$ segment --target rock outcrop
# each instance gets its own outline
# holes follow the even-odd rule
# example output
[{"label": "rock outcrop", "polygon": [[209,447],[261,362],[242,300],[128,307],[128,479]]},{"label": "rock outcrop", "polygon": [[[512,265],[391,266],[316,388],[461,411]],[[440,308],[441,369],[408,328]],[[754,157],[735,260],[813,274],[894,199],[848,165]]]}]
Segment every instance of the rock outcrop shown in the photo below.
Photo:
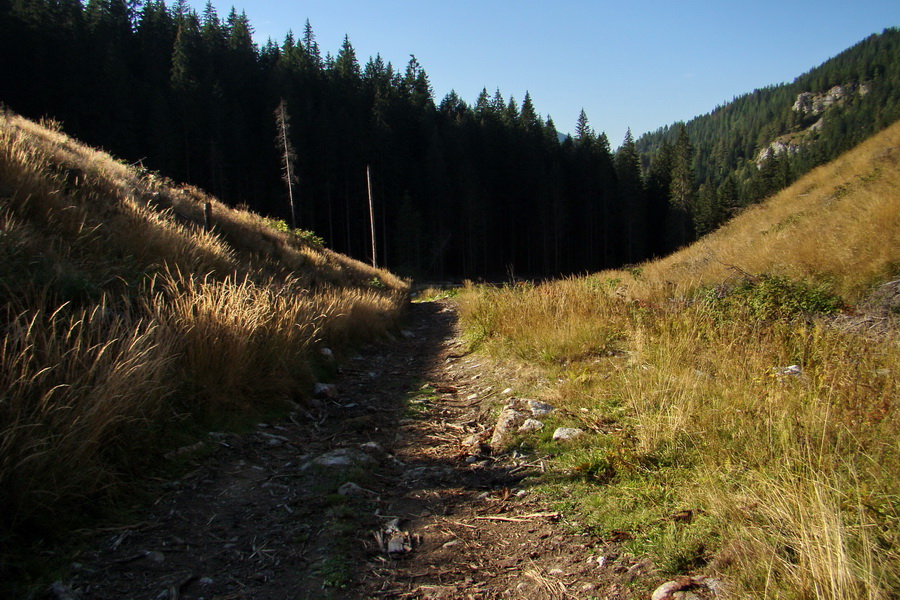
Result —
[{"label": "rock outcrop", "polygon": [[824,93],[803,92],[798,95],[792,107],[792,112],[797,113],[802,123],[809,123],[809,119],[818,117],[814,122],[800,130],[782,135],[774,140],[767,146],[761,149],[755,161],[760,168],[765,161],[772,157],[784,154],[791,155],[797,154],[807,142],[813,139],[818,131],[822,129],[828,113],[832,108],[843,105],[853,98],[863,96],[869,92],[868,84],[847,83],[849,84],[834,86]]}]

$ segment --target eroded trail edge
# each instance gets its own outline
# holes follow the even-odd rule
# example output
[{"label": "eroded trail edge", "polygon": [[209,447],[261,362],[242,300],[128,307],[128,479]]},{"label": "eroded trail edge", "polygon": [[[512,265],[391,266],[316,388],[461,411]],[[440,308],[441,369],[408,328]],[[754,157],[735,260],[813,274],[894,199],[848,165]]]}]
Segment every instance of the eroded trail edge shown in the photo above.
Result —
[{"label": "eroded trail edge", "polygon": [[163,485],[163,494],[138,522],[98,532],[94,550],[75,556],[71,573],[51,590],[53,598],[254,599],[315,598],[624,598],[626,585],[647,577],[650,565],[619,553],[614,544],[569,532],[565,518],[528,490],[545,468],[541,457],[511,453],[492,455],[485,443],[496,420],[496,408],[514,393],[495,383],[480,357],[465,354],[452,305],[443,303],[413,304],[408,325],[399,339],[371,345],[341,367],[333,395],[281,422],[260,424],[255,432],[243,435],[212,433],[188,475]]}]

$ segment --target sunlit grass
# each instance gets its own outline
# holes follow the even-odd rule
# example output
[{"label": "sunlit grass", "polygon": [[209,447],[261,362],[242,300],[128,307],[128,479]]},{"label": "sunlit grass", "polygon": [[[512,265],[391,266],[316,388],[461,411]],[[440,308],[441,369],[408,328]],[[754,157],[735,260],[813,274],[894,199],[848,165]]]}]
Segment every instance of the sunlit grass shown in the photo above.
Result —
[{"label": "sunlit grass", "polygon": [[592,433],[574,445],[554,446],[546,431],[518,440],[536,453],[554,455],[553,469],[538,488],[570,512],[567,519],[605,539],[619,540],[629,552],[650,554],[667,573],[724,574],[737,597],[813,599],[892,598],[900,587],[900,495],[900,416],[898,412],[900,345],[895,329],[855,329],[839,326],[847,317],[824,316],[840,306],[830,294],[856,304],[878,284],[900,275],[900,177],[894,150],[900,143],[900,124],[833,164],[822,168],[688,249],[630,272],[607,272],[534,286],[468,287],[458,299],[469,344],[499,359],[525,361],[555,384],[542,390],[542,398],[562,409],[571,423]]},{"label": "sunlit grass", "polygon": [[[3,333],[0,381],[0,569],[6,570],[5,553],[15,543],[30,543],[45,533],[62,534],[66,525],[127,485],[140,469],[158,467],[173,442],[215,423],[242,422],[306,401],[311,389],[318,346],[330,345],[339,356],[353,344],[381,336],[396,327],[407,298],[408,282],[323,248],[316,241],[279,230],[258,215],[231,208],[198,190],[130,166],[67,138],[53,121],[46,128],[6,112],[0,116],[0,316]],[[213,230],[202,227],[205,204],[212,206]]]}]

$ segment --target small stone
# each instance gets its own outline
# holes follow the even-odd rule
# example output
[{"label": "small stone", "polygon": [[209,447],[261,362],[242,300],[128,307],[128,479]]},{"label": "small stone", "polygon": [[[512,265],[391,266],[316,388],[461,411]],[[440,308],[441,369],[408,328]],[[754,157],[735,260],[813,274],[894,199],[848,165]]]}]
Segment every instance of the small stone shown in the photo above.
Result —
[{"label": "small stone", "polygon": [[313,397],[317,399],[332,399],[338,396],[338,391],[336,386],[332,384],[316,383],[313,389]]},{"label": "small stone", "polygon": [[373,441],[369,441],[364,443],[360,445],[360,449],[368,454],[375,455],[381,455],[386,453],[383,447],[377,442]]},{"label": "small stone", "polygon": [[556,408],[551,405],[539,401],[533,400],[527,400],[528,406],[531,411],[532,415],[536,417],[545,416],[553,412]]},{"label": "small stone", "polygon": [[158,551],[149,551],[145,553],[145,557],[155,563],[161,563],[165,561],[165,557],[163,553]]},{"label": "small stone", "polygon": [[211,585],[215,582],[212,578],[208,577],[203,577],[199,579],[198,583],[201,585],[206,586]]},{"label": "small stone", "polygon": [[536,431],[543,429],[545,425],[540,421],[536,419],[532,418],[527,418],[523,424],[519,427],[518,432],[522,433],[526,433]]},{"label": "small stone", "polygon": [[372,494],[369,490],[366,490],[353,482],[347,482],[338,487],[337,493],[342,496],[349,497],[361,497]]},{"label": "small stone", "polygon": [[501,392],[501,395],[505,396],[509,395],[513,393],[513,389],[508,387]]},{"label": "small stone", "polygon": [[406,339],[411,339],[415,338],[415,334],[413,332],[406,330],[401,330],[401,336]]},{"label": "small stone", "polygon": [[329,468],[345,468],[360,465],[373,463],[374,461],[369,455],[357,449],[344,448],[340,448],[324,454],[304,464],[300,470],[305,470],[314,465]]},{"label": "small stone", "polygon": [[721,588],[721,584],[719,580],[701,576],[697,577],[680,576],[673,581],[666,582],[657,588],[651,596],[651,600],[702,600],[716,597]]},{"label": "small stone", "polygon": [[319,349],[319,354],[328,360],[333,361],[335,357],[333,352],[330,348],[324,347]]},{"label": "small stone", "polygon": [[562,569],[558,568],[554,568],[549,571],[549,575],[557,576],[561,576],[564,575],[564,571]]},{"label": "small stone", "polygon": [[259,432],[259,435],[262,436],[265,441],[266,445],[273,447],[277,447],[289,442],[288,438],[279,435],[266,433],[267,432]]},{"label": "small stone", "polygon": [[566,441],[574,439],[586,433],[582,429],[574,428],[560,427],[555,430],[552,439],[555,441]]},{"label": "small stone", "polygon": [[50,585],[50,592],[52,593],[55,600],[77,600],[78,597],[70,587],[65,585],[61,581],[57,581]]},{"label": "small stone", "polygon": [[802,374],[802,368],[798,365],[794,364],[787,367],[776,367],[773,369],[776,376],[798,376]]},{"label": "small stone", "polygon": [[526,420],[528,415],[508,406],[501,411],[494,429],[490,444],[493,448],[497,448],[503,445],[508,439],[511,433]]},{"label": "small stone", "polygon": [[484,442],[485,436],[483,432],[469,435],[461,441],[461,445],[465,447],[478,447]]},{"label": "small stone", "polygon": [[442,545],[443,548],[449,548],[457,545],[461,542],[460,541],[459,539],[454,539],[447,542]]}]

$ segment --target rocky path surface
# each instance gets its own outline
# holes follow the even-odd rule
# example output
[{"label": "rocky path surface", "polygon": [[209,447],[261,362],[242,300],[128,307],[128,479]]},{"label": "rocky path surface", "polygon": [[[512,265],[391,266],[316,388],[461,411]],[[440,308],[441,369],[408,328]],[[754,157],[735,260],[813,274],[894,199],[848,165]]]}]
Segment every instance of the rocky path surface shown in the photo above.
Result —
[{"label": "rocky path surface", "polygon": [[650,566],[620,554],[613,544],[568,532],[563,518],[529,492],[529,482],[541,475],[542,459],[511,454],[492,456],[484,443],[493,428],[488,409],[501,403],[503,391],[490,386],[477,357],[466,354],[457,336],[456,315],[448,303],[413,304],[407,329],[401,339],[372,345],[341,368],[333,396],[283,422],[262,424],[251,434],[212,434],[187,475],[163,485],[162,495],[136,522],[98,532],[94,549],[74,557],[72,571],[47,594],[53,599],[218,599],[391,598],[625,598],[647,593],[626,584],[645,577]]}]

